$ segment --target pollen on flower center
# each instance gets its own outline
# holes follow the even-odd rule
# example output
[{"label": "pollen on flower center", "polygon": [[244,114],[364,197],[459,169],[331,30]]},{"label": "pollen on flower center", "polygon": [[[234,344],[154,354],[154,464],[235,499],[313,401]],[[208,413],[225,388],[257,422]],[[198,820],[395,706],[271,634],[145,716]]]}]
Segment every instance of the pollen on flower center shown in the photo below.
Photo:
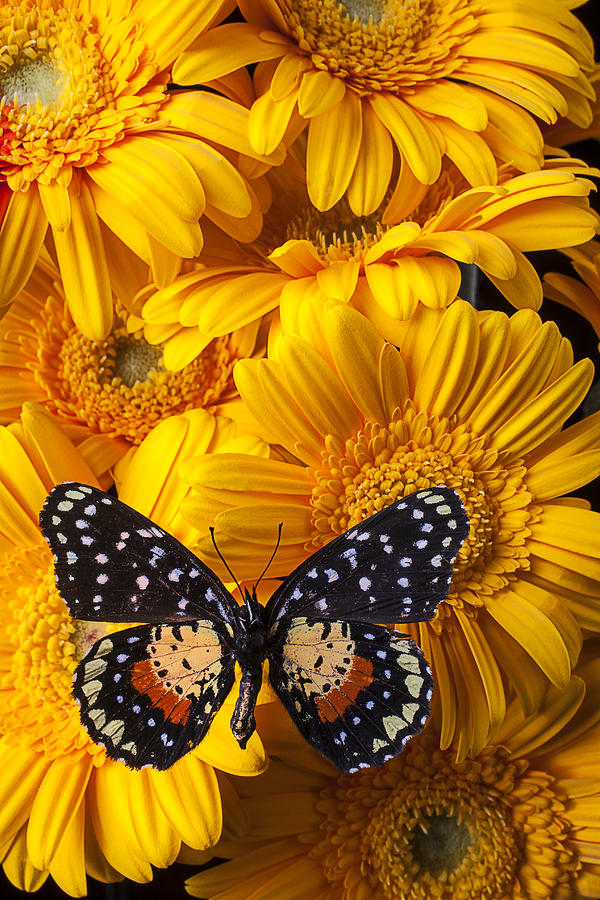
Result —
[{"label": "pollen on flower center", "polygon": [[115,347],[113,373],[115,377],[119,378],[123,384],[130,388],[139,382],[148,381],[151,371],[163,369],[162,362],[162,349],[158,346],[151,345],[142,338],[135,340],[126,337],[115,341]]},{"label": "pollen on flower center", "polygon": [[303,52],[310,55],[315,66],[341,77],[358,92],[393,90],[422,81],[425,70],[431,78],[444,76],[456,67],[456,54],[468,34],[476,28],[476,22],[470,14],[466,0],[458,0],[449,6],[439,0],[349,0],[341,3],[336,0],[323,0],[319,5],[309,0],[279,0],[279,5],[291,35]]},{"label": "pollen on flower center", "polygon": [[50,59],[42,57],[24,62],[5,71],[0,77],[1,103],[13,103],[18,106],[34,103],[38,101],[44,106],[50,106],[58,102],[67,82],[63,74]]},{"label": "pollen on flower center", "polygon": [[76,329],[63,302],[51,297],[47,302],[44,315],[36,322],[38,344],[37,353],[31,365],[36,381],[43,387],[48,406],[58,414],[83,423],[94,431],[124,437],[133,443],[140,443],[156,424],[166,417],[193,408],[209,406],[225,399],[232,390],[232,371],[237,357],[230,349],[230,338],[226,336],[216,338],[189,364],[179,371],[167,371],[162,364],[163,350],[161,346],[150,345],[141,334],[130,334],[118,316],[111,333],[104,342],[91,341]]},{"label": "pollen on flower center", "polygon": [[528,569],[529,563],[525,542],[530,533],[529,525],[537,514],[524,482],[524,468],[518,463],[504,464],[498,451],[487,448],[485,438],[471,433],[465,425],[452,426],[449,421],[430,418],[417,411],[410,400],[402,410],[397,410],[387,426],[368,422],[361,431],[343,444],[331,436],[327,437],[321,468],[315,472],[315,486],[312,492],[313,537],[307,550],[322,544],[410,492],[443,484],[457,491],[469,516],[470,532],[457,557],[452,585],[447,601],[437,611],[442,619],[448,607],[468,603],[479,607],[483,600],[508,582],[519,569]]}]

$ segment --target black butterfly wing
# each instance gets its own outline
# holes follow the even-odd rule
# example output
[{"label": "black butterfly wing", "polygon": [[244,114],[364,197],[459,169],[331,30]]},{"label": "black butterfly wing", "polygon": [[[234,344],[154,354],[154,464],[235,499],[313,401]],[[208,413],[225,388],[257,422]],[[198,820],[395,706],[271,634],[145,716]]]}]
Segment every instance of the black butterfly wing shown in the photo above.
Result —
[{"label": "black butterfly wing", "polygon": [[104,746],[109,757],[136,769],[149,765],[162,770],[170,767],[203,739],[213,718],[234,685],[233,629],[227,624],[204,620],[172,625],[142,625],[109,635],[97,641],[78,666],[74,678],[73,693],[80,706],[81,720],[93,741]]},{"label": "black butterfly wing", "polygon": [[96,488],[74,482],[66,482],[56,486],[49,495],[40,514],[40,528],[53,553],[57,587],[73,616],[84,620],[122,622],[185,622],[202,618],[223,619],[231,623],[237,621],[236,607],[231,596],[217,576],[176,539],[142,515],[117,499]]},{"label": "black butterfly wing", "polygon": [[361,622],[321,620],[303,617],[277,620],[268,638],[269,680],[302,735],[342,771],[351,772],[361,768],[381,765],[401,752],[407,740],[422,729],[430,712],[432,680],[427,663],[420,649],[412,640],[390,629]]},{"label": "black butterfly wing", "polygon": [[451,579],[453,562],[469,530],[468,518],[456,491],[445,487],[436,487],[411,494],[383,509],[332,541],[299,565],[274,593],[267,605],[267,620],[271,623],[283,616],[306,615],[328,620],[349,619],[371,622],[399,623],[430,620],[434,616],[438,605],[446,597]]}]

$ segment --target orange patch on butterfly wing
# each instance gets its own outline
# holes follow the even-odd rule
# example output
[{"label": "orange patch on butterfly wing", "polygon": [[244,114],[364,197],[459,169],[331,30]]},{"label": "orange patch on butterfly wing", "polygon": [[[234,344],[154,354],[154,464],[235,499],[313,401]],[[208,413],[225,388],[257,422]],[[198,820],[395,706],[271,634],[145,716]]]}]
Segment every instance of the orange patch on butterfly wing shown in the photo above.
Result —
[{"label": "orange patch on butterfly wing", "polygon": [[177,724],[185,723],[188,717],[190,705],[190,701],[186,698],[165,687],[161,680],[157,678],[155,670],[150,660],[142,660],[134,663],[131,683],[135,690],[148,696],[153,706],[163,712],[165,719],[169,718],[172,723]]},{"label": "orange patch on butterfly wing", "polygon": [[373,680],[373,667],[370,661],[362,657],[355,656],[346,678],[339,687],[329,691],[326,695],[318,696],[315,701],[319,717],[323,721],[332,722],[343,716],[345,712],[354,702],[363,689],[372,684]]}]

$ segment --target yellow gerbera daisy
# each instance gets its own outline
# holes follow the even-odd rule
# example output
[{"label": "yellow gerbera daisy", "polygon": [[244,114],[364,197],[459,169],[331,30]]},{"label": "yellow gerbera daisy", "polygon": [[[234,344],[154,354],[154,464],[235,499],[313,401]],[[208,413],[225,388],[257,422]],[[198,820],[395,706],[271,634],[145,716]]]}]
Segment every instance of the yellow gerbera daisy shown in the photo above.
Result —
[{"label": "yellow gerbera daisy", "polygon": [[[234,373],[239,392],[267,440],[282,448],[279,460],[234,455],[193,459],[181,470],[196,490],[183,505],[184,514],[201,530],[214,521],[220,548],[239,578],[254,577],[253,557],[267,558],[279,522],[284,522],[280,548],[270,570],[271,577],[286,576],[309,553],[404,494],[443,483],[457,490],[472,522],[470,533],[458,556],[450,593],[434,621],[406,627],[432,663],[443,748],[457,735],[459,755],[479,751],[504,719],[506,687],[513,686],[527,712],[534,710],[548,682],[565,686],[581,645],[581,628],[600,629],[600,514],[590,511],[582,501],[564,496],[600,473],[599,415],[561,431],[564,422],[585,396],[594,372],[590,359],[573,364],[572,349],[553,323],[542,323],[534,311],[479,313],[460,299],[445,311],[420,308],[408,322],[396,324],[395,347],[386,343],[360,313],[340,303],[325,309],[319,300],[299,306],[295,320],[283,321],[283,336],[275,347],[277,359],[239,362]],[[214,550],[205,539],[196,548],[214,561]]]},{"label": "yellow gerbera daisy", "polygon": [[[17,417],[23,402],[34,401],[42,404],[68,426],[70,437],[80,440],[92,433],[118,439],[124,453],[130,443],[139,444],[158,422],[173,414],[202,406],[222,413],[237,395],[231,374],[237,359],[252,355],[255,350],[259,323],[209,340],[196,333],[190,341],[192,361],[172,372],[174,362],[181,363],[185,349],[173,339],[167,348],[150,344],[119,301],[111,331],[104,341],[92,341],[78,330],[72,319],[57,270],[49,260],[40,259],[28,283],[0,323],[0,422],[9,423]],[[122,270],[116,285],[126,300],[147,288],[147,267],[127,250],[120,255]]]},{"label": "yellow gerbera daisy", "polygon": [[[202,744],[167,771],[133,771],[107,758],[103,749],[92,742],[81,724],[71,690],[74,669],[93,641],[115,626],[73,620],[55,587],[52,557],[38,527],[38,513],[54,483],[73,479],[96,485],[94,472],[45,410],[27,403],[20,422],[0,429],[0,592],[0,855],[6,874],[20,889],[35,890],[50,874],[64,891],[76,897],[86,892],[86,873],[102,881],[116,881],[124,876],[140,882],[152,879],[152,865],[166,867],[177,857],[182,844],[205,849],[220,836],[222,807],[215,767],[240,774],[254,774],[264,769],[265,757],[258,737],[251,740],[248,753],[240,750],[228,726],[232,707],[222,709]],[[262,453],[260,441],[236,436],[232,423],[199,410],[164,421],[143,443],[135,457],[122,461],[121,496],[184,540],[191,532],[179,517],[179,504],[187,489],[175,475],[175,466],[192,451],[217,452],[223,449]]]},{"label": "yellow gerbera daisy", "polygon": [[522,172],[540,167],[543,138],[533,116],[550,123],[563,114],[584,127],[591,120],[587,98],[594,96],[585,72],[594,66],[591,36],[567,8],[582,2],[495,0],[389,0],[361,5],[325,0],[317,5],[311,0],[245,0],[240,7],[248,22],[227,24],[207,31],[181,55],[173,70],[178,84],[191,84],[216,78],[250,63],[258,63],[255,79],[258,96],[250,113],[250,139],[257,152],[268,153],[295,135],[308,123],[307,160],[309,196],[317,209],[328,210],[347,192],[349,205],[356,215],[368,214],[380,205],[393,175],[395,152],[418,180],[431,185],[438,177],[443,156],[449,157],[472,185],[495,183],[497,159],[511,162]]},{"label": "yellow gerbera daisy", "polygon": [[545,275],[543,285],[545,295],[583,315],[592,325],[596,333],[600,339],[600,241],[592,240],[581,246],[565,251],[571,260],[573,267],[583,281],[558,273],[549,273]]},{"label": "yellow gerbera daisy", "polygon": [[446,166],[437,183],[427,189],[406,172],[389,201],[369,217],[356,218],[345,199],[325,214],[315,210],[291,173],[273,172],[274,200],[259,239],[250,246],[241,247],[223,237],[200,258],[206,261],[149,296],[139,313],[146,324],[146,340],[183,341],[186,332],[190,344],[198,333],[217,336],[256,320],[277,307],[296,306],[305,296],[340,299],[376,317],[384,335],[388,318],[409,318],[419,303],[438,309],[455,300],[462,279],[458,263],[475,263],[514,306],[538,308],[543,298],[540,278],[523,252],[576,245],[594,236],[599,221],[586,199],[592,186],[590,180],[578,177],[588,171],[584,164],[570,158],[548,159],[543,170],[517,176],[506,167],[500,172],[500,185],[470,189],[454,166]]},{"label": "yellow gerbera daisy", "polygon": [[[451,752],[439,749],[439,737],[430,729],[411,741],[403,753],[382,768],[345,776],[326,771],[316,754],[298,753],[291,735],[274,733],[268,749],[282,752],[288,761],[272,762],[268,772],[253,780],[232,779],[249,822],[247,834],[241,839],[220,841],[214,853],[232,860],[191,877],[186,886],[193,896],[222,900],[318,898],[322,900],[498,900],[595,900],[600,894],[600,848],[597,824],[600,813],[600,784],[597,755],[600,731],[596,695],[600,684],[600,668],[597,659],[582,665],[565,690],[548,689],[539,712],[523,719],[517,704],[512,704],[496,741],[471,759],[458,763]],[[260,712],[263,733],[268,731],[265,706]]]},{"label": "yellow gerbera daisy", "polygon": [[112,304],[106,256],[99,219],[122,238],[140,257],[153,264],[157,279],[176,264],[172,257],[194,257],[203,246],[199,219],[203,214],[217,219],[223,227],[249,217],[256,232],[260,229],[260,210],[253,191],[232,162],[215,148],[215,144],[257,157],[247,138],[248,109],[217,94],[168,92],[169,68],[174,58],[206,27],[230,12],[229,0],[206,0],[201,6],[188,0],[154,3],[132,0],[93,3],[89,0],[20,0],[0,4],[0,159],[11,195],[0,232],[0,309],[14,298],[30,276],[49,223],[72,317],[89,339],[104,340],[111,328]]}]

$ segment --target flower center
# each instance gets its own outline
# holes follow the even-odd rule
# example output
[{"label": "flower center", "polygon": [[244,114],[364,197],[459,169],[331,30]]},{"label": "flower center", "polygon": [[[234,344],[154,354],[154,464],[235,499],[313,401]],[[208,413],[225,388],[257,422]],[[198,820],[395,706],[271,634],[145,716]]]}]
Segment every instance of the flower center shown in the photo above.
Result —
[{"label": "flower center", "polygon": [[457,869],[464,859],[473,840],[468,827],[456,819],[445,814],[425,816],[412,836],[411,841],[412,845],[411,849],[413,857],[420,867],[427,870],[435,877],[439,877],[444,871]]},{"label": "flower center", "polygon": [[117,316],[112,332],[104,342],[95,342],[86,338],[75,328],[65,305],[56,298],[50,298],[35,325],[38,339],[37,353],[31,365],[37,382],[43,387],[49,407],[59,415],[82,422],[96,432],[103,432],[115,437],[122,436],[136,445],[164,418],[194,408],[210,406],[226,399],[233,390],[232,371],[237,357],[230,347],[230,337],[217,337],[187,366],[179,371],[166,371],[162,365],[163,347],[151,345],[139,334],[129,334],[122,320]]},{"label": "flower center", "polygon": [[80,722],[77,706],[72,696],[73,673],[79,660],[85,655],[93,642],[111,630],[123,627],[73,620],[56,588],[50,552],[45,545],[4,554],[0,582],[0,622],[5,639],[0,646],[0,663],[3,674],[0,692],[0,713],[3,733],[17,741],[26,743],[54,758],[82,748],[95,755],[103,753],[101,748],[92,743]]},{"label": "flower center", "polygon": [[128,337],[124,337],[115,341],[114,352],[113,376],[120,379],[123,384],[130,388],[137,384],[148,380],[153,371],[163,369],[162,362],[162,349],[158,346],[151,345],[142,338],[132,339]]},{"label": "flower center", "polygon": [[325,0],[317,4],[311,0],[277,0],[291,35],[303,52],[310,55],[315,66],[344,78],[359,93],[397,89],[423,82],[423,71],[431,78],[441,77],[455,70],[459,64],[459,50],[469,33],[477,27],[466,0],[456,0],[451,4],[438,0]]},{"label": "flower center", "polygon": [[309,240],[325,262],[347,258],[361,259],[370,247],[377,242],[388,229],[377,217],[379,210],[369,216],[356,216],[352,211],[347,200],[344,198],[329,210],[322,212],[312,207],[308,207],[300,214],[287,222],[285,240]]},{"label": "flower center", "polygon": [[41,57],[16,65],[6,71],[0,79],[0,89],[2,93],[2,103],[13,103],[18,106],[35,103],[38,99],[43,106],[49,106],[58,102],[66,85],[66,81],[63,75],[50,59]]},{"label": "flower center", "polygon": [[[475,897],[490,900],[512,896],[518,882],[524,898],[540,897],[539,884],[544,884],[545,896],[567,900],[578,863],[570,846],[565,805],[555,792],[551,777],[530,771],[525,760],[511,761],[503,749],[489,747],[476,758],[457,763],[450,751],[441,751],[427,733],[411,742],[405,752],[382,769],[338,778],[336,785],[323,791],[318,807],[323,815],[320,840],[312,847],[311,856],[321,858],[327,880],[344,884],[347,900],[368,896],[381,900],[471,900]],[[549,867],[547,853],[552,847],[552,858],[562,863]],[[535,891],[527,890],[531,881]]]},{"label": "flower center", "polygon": [[[59,0],[22,0],[3,6],[0,16],[0,128],[4,134],[3,155],[9,166],[9,184],[16,191],[35,179],[48,184],[71,166],[84,167],[95,163],[101,150],[122,138],[126,127],[152,118],[161,103],[161,88],[146,100],[142,97],[123,103],[124,95],[138,93],[154,73],[150,53],[139,40],[137,22],[122,19],[118,22],[120,39],[111,43],[103,40],[101,29],[111,24],[100,14],[87,22],[75,3],[64,3]],[[146,68],[141,79],[139,70]]]},{"label": "flower center", "polygon": [[519,462],[504,463],[500,453],[487,447],[485,438],[472,433],[464,424],[453,426],[450,421],[418,413],[410,400],[402,410],[398,409],[387,426],[371,423],[343,443],[330,435],[327,439],[321,468],[314,473],[316,483],[311,495],[313,536],[306,549],[310,551],[409,493],[438,485],[454,488],[461,498],[470,519],[470,532],[457,557],[451,589],[447,601],[438,608],[438,617],[443,618],[452,606],[483,605],[482,595],[490,595],[506,584],[519,569],[528,569],[529,563],[525,543],[530,533],[529,524],[537,513],[524,483],[524,470]]}]

